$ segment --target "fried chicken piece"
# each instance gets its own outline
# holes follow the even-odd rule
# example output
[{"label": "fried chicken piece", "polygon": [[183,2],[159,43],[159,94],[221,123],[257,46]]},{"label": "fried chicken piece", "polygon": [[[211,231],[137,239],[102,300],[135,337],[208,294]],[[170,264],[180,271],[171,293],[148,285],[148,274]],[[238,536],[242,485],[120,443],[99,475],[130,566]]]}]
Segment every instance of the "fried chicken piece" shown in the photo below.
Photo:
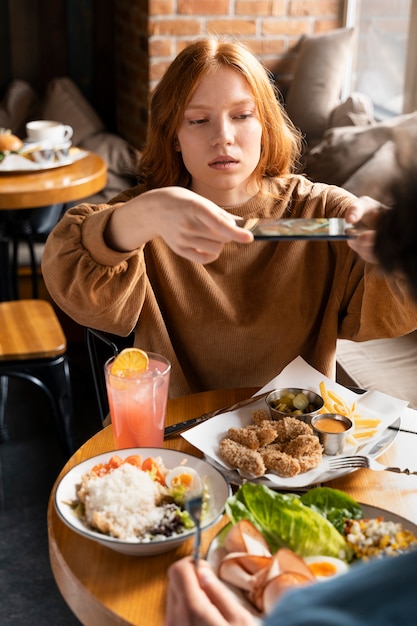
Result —
[{"label": "fried chicken piece", "polygon": [[298,459],[300,466],[300,473],[306,472],[318,466],[322,459],[322,451],[308,455],[303,456]]},{"label": "fried chicken piece", "polygon": [[259,409],[258,410],[252,412],[252,418],[255,425],[262,425],[264,421],[265,422],[270,422],[272,421],[270,416],[266,411]]},{"label": "fried chicken piece", "polygon": [[271,444],[275,441],[276,437],[276,431],[273,425],[270,421],[264,420],[259,426],[255,425],[247,427],[253,430],[257,433],[257,437],[259,442],[259,447]]},{"label": "fried chicken piece", "polygon": [[300,434],[286,444],[283,449],[284,452],[299,459],[303,456],[307,456],[321,452],[322,448],[320,443],[318,439],[315,435],[309,434]]},{"label": "fried chicken piece", "polygon": [[266,468],[273,471],[282,477],[292,477],[300,473],[300,464],[299,460],[279,450],[275,449],[271,446],[268,446],[259,451],[265,464]]},{"label": "fried chicken piece", "polygon": [[229,438],[226,438],[221,441],[219,447],[220,457],[232,466],[242,471],[244,473],[256,477],[264,475],[266,470],[264,462],[261,455],[258,451],[250,449],[239,443]]},{"label": "fried chicken piece", "polygon": [[268,422],[266,422],[261,425],[251,425],[244,427],[230,427],[227,432],[227,437],[251,449],[255,450],[274,441],[276,437],[276,432],[272,425]]},{"label": "fried chicken piece", "polygon": [[252,450],[257,450],[259,446],[259,442],[256,431],[245,427],[230,427],[227,432],[227,437],[233,441],[238,443]]},{"label": "fried chicken piece", "polygon": [[312,435],[313,432],[311,426],[299,419],[291,417],[286,417],[282,419],[272,422],[276,431],[277,435],[276,441],[282,443],[289,442],[300,435]]}]

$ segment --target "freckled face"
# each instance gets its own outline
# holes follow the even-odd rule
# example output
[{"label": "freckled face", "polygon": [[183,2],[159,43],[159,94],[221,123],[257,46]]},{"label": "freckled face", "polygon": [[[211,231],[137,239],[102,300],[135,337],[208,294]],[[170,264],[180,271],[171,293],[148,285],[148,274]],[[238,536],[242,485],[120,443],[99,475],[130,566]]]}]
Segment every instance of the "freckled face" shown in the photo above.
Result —
[{"label": "freckled face", "polygon": [[248,84],[242,75],[233,69],[221,67],[212,75],[206,75],[200,81],[184,113],[184,117],[177,133],[179,145],[184,163],[192,178],[191,189],[219,204],[225,206],[242,203],[257,193],[258,189],[253,182],[248,187],[248,182],[260,159],[262,130],[255,101]]}]

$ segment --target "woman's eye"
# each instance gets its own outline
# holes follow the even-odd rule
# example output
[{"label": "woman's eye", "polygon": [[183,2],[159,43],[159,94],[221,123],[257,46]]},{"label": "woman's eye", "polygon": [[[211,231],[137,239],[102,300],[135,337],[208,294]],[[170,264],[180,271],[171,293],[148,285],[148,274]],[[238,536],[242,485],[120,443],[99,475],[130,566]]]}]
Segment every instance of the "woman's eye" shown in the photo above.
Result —
[{"label": "woman's eye", "polygon": [[247,119],[252,117],[254,115],[251,113],[244,113],[235,116],[235,119]]},{"label": "woman's eye", "polygon": [[192,125],[199,125],[204,123],[208,121],[207,120],[206,118],[200,118],[202,119],[197,119],[189,120],[189,124]]}]

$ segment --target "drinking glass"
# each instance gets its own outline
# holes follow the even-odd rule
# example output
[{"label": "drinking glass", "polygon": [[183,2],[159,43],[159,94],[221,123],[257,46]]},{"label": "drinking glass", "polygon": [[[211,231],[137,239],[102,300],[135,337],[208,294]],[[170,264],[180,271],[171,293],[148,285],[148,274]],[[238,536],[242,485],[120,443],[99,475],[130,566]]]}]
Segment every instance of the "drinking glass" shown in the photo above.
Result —
[{"label": "drinking glass", "polygon": [[111,367],[115,357],[110,358],[104,365],[107,392],[114,438],[117,449],[136,447],[162,447],[164,436],[164,429],[170,376],[171,364],[164,356],[148,351],[149,364],[147,369],[127,377],[111,374]]}]

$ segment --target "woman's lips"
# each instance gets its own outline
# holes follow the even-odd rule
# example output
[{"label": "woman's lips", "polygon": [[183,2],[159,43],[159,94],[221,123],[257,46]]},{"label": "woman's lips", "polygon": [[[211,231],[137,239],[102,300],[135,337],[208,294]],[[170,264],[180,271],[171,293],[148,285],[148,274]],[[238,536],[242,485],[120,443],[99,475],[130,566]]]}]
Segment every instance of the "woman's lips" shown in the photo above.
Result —
[{"label": "woman's lips", "polygon": [[237,165],[238,161],[231,158],[226,157],[222,157],[212,161],[209,163],[209,167],[220,170],[225,170],[230,169]]}]

